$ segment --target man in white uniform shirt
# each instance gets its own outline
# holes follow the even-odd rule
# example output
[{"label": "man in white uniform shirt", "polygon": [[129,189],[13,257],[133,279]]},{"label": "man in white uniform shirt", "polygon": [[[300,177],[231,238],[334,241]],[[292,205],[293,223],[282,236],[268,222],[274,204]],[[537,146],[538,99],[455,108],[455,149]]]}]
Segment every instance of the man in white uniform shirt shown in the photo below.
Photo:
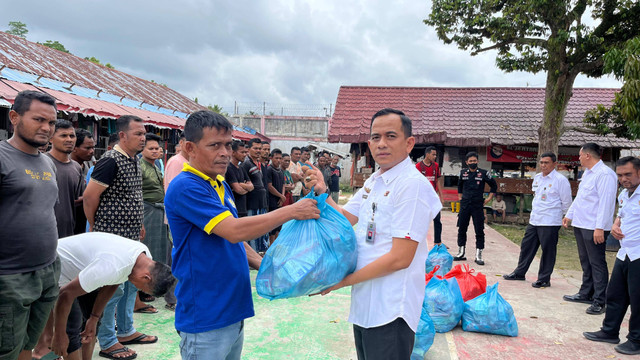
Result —
[{"label": "man in white uniform shirt", "polygon": [[579,160],[585,170],[581,179],[577,195],[563,220],[563,226],[567,229],[570,223],[574,228],[580,262],[583,271],[582,284],[577,294],[563,296],[564,301],[591,303],[586,312],[593,315],[605,313],[605,296],[608,280],[608,270],[605,255],[606,245],[605,240],[608,236],[612,225],[618,183],[616,173],[601,161],[602,148],[594,143],[587,143],[582,146],[579,153]]},{"label": "man in white uniform shirt", "polygon": [[526,273],[537,252],[538,248],[542,247],[542,254],[537,280],[531,284],[536,288],[550,287],[550,279],[556,260],[558,237],[559,230],[562,224],[562,217],[570,207],[572,199],[570,183],[567,178],[555,170],[557,158],[554,153],[549,152],[541,155],[539,163],[541,172],[535,175],[532,185],[532,189],[535,194],[528,226],[522,241],[518,264],[516,268],[511,274],[503,275],[505,280],[525,280]]},{"label": "man in white uniform shirt", "polygon": [[629,156],[617,160],[616,172],[620,183],[624,189],[618,197],[619,208],[618,215],[612,227],[612,235],[621,242],[621,247],[617,254],[615,263],[607,290],[605,317],[600,331],[582,333],[586,338],[593,341],[599,341],[617,344],[620,340],[619,335],[621,324],[629,307],[631,308],[629,327],[628,341],[613,348],[618,352],[629,355],[635,355],[640,354],[640,192],[636,190],[640,184],[640,159]]},{"label": "man in white uniform shirt", "polygon": [[[97,232],[91,232],[59,239],[57,252],[61,262],[60,284],[60,295],[54,309],[54,334],[51,348],[55,353],[68,359],[80,359],[81,342],[87,345],[86,354],[92,354],[95,343],[94,339],[98,322],[107,303],[120,284],[128,280],[139,289],[155,296],[162,296],[176,281],[167,265],[153,261],[147,247],[143,244],[113,234]],[[122,359],[133,359],[138,355],[125,347],[109,352],[101,351],[99,356]],[[86,320],[85,331],[80,334],[83,316]],[[137,343],[136,342],[123,342],[124,345]]]},{"label": "man in white uniform shirt", "polygon": [[[416,141],[411,135],[411,120],[400,111],[392,109],[383,109],[373,116],[368,144],[374,159],[380,168],[365,183],[348,204],[341,208],[328,196],[327,203],[337,209],[353,224],[357,224],[356,231],[358,257],[356,271],[346,277],[338,284],[322,292],[324,296],[333,290],[352,285],[351,309],[349,321],[353,323],[356,349],[359,360],[405,360],[410,358],[424,298],[424,263],[428,254],[426,240],[428,226],[442,207],[439,199],[429,182],[415,167],[408,156]],[[321,171],[316,168],[305,171],[305,180],[308,189],[315,185],[315,193],[324,193],[326,189]]]}]

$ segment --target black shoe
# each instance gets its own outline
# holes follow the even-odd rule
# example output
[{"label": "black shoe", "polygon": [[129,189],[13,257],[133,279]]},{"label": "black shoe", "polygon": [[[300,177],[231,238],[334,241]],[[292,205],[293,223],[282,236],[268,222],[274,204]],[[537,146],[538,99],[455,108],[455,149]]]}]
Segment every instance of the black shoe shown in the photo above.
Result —
[{"label": "black shoe", "polygon": [[546,281],[542,281],[538,280],[532,283],[532,287],[537,288],[542,288],[551,287],[550,282]]},{"label": "black shoe", "polygon": [[603,314],[605,311],[605,305],[602,305],[596,302],[594,302],[587,308],[586,312],[587,314],[596,315]]},{"label": "black shoe", "polygon": [[591,332],[583,332],[583,336],[587,339],[592,341],[605,342],[613,344],[618,344],[620,341],[619,337],[608,334],[600,330],[601,331]]},{"label": "black shoe", "polygon": [[524,281],[525,280],[525,276],[516,274],[517,273],[513,272],[512,273],[504,275],[503,276],[504,279],[507,280],[520,280]]},{"label": "black shoe", "polygon": [[464,261],[468,259],[464,256],[459,256],[461,257],[455,256],[453,257],[453,261]]},{"label": "black shoe", "polygon": [[640,354],[640,344],[634,342],[630,340],[627,341],[614,347],[614,351],[615,350],[620,353],[628,355],[635,355]]},{"label": "black shoe", "polygon": [[583,303],[590,304],[593,302],[593,299],[584,296],[579,294],[575,294],[573,295],[565,295],[563,296],[563,300],[573,302]]}]

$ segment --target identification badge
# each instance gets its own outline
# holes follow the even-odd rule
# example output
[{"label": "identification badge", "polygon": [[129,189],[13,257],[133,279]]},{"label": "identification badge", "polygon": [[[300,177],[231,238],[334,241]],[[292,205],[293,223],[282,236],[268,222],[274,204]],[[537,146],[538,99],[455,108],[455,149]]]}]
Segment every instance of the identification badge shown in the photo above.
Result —
[{"label": "identification badge", "polygon": [[543,201],[546,201],[547,197],[546,193],[543,193],[541,197],[542,202]]},{"label": "identification badge", "polygon": [[375,222],[371,221],[369,221],[367,226],[366,241],[368,243],[373,244],[375,240]]}]

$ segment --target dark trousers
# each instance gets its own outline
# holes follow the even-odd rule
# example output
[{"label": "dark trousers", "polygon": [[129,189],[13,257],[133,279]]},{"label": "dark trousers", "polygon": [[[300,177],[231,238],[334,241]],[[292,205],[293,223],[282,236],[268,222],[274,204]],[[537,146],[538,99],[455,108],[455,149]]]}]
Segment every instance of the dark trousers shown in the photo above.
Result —
[{"label": "dark trousers", "polygon": [[471,217],[473,219],[473,223],[476,236],[476,249],[484,249],[485,242],[484,227],[484,214],[482,205],[482,201],[477,205],[461,203],[461,209],[458,218],[458,246],[466,246],[467,240],[467,231]]},{"label": "dark trousers", "polygon": [[606,312],[602,327],[602,331],[614,335],[618,335],[620,327],[629,306],[631,310],[629,322],[629,333],[627,338],[633,342],[640,343],[640,285],[640,258],[632,262],[627,255],[624,261],[616,259],[607,290],[606,303]]},{"label": "dark trousers", "polygon": [[518,265],[514,272],[519,275],[524,276],[528,270],[536,254],[539,247],[543,248],[538,276],[539,281],[549,282],[556,260],[558,237],[560,226],[540,226],[528,225],[524,236],[522,240],[519,258]]},{"label": "dark trousers", "polygon": [[354,336],[358,360],[406,360],[410,359],[414,344],[415,334],[408,325],[402,318],[398,318],[391,322],[382,326],[371,328],[364,328],[353,324]]},{"label": "dark trousers", "polygon": [[[593,240],[593,236],[594,230],[585,229],[574,227],[574,232],[577,243],[579,257],[583,273],[582,284],[578,294],[587,297],[593,297],[594,302],[604,305],[608,279],[608,270],[605,256],[606,242],[596,245]],[[610,232],[605,230],[604,237],[606,239]]]},{"label": "dark trousers", "polygon": [[[85,323],[93,311],[93,307],[99,291],[101,289],[97,289],[90,293],[81,296],[75,299],[68,317],[66,332],[69,339],[69,344],[67,350],[69,354],[74,352],[81,348],[81,333],[84,329]],[[99,327],[99,320],[95,330]]]},{"label": "dark trousers", "polygon": [[441,214],[439,211],[436,217],[435,217],[433,221],[434,227],[434,243],[437,244],[441,243],[442,225],[441,218]]}]

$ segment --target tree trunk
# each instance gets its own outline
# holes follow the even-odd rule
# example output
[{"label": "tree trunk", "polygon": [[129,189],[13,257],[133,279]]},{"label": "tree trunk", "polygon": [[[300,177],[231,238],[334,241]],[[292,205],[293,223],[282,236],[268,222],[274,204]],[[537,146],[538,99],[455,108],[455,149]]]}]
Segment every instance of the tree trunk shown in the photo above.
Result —
[{"label": "tree trunk", "polygon": [[[547,76],[545,96],[545,106],[543,116],[543,120],[538,130],[539,138],[538,155],[548,152],[552,152],[558,156],[558,148],[559,140],[564,130],[564,119],[568,103],[572,95],[572,90],[576,75],[568,71],[568,64],[558,61],[549,60],[551,65],[547,72]],[[564,57],[561,55],[557,55],[556,59]]]}]

